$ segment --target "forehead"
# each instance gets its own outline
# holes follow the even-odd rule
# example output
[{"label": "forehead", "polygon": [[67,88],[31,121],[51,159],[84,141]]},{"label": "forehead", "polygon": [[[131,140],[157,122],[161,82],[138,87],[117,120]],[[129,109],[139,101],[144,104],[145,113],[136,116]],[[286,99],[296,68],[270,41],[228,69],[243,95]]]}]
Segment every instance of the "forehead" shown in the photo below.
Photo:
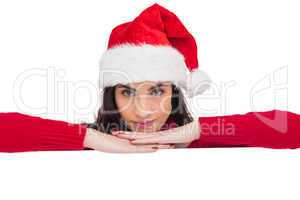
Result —
[{"label": "forehead", "polygon": [[132,88],[149,88],[155,86],[162,86],[160,87],[167,86],[171,86],[172,82],[170,81],[144,81],[142,82],[134,82],[126,84],[119,84],[119,86],[126,86]]}]

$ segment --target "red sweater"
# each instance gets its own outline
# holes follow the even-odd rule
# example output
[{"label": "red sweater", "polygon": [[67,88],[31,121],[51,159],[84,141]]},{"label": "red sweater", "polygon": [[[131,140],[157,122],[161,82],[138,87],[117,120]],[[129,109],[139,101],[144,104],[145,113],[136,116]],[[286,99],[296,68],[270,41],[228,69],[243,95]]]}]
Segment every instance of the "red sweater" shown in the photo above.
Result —
[{"label": "red sweater", "polygon": [[194,141],[188,146],[189,148],[212,147],[259,147],[279,149],[288,148],[292,149],[300,147],[300,115],[289,111],[277,110],[268,110],[270,111],[254,112],[250,112],[243,114],[236,114],[224,116],[202,117],[198,119],[202,129],[200,139]]},{"label": "red sweater", "polygon": [[46,119],[40,117],[32,116],[15,112],[9,112],[7,113],[0,113],[0,152],[15,152],[32,151],[55,150],[84,150],[83,141],[87,130],[85,125],[75,124],[68,123],[63,121]]},{"label": "red sweater", "polygon": [[[300,147],[300,115],[288,111],[272,110],[270,111],[256,112],[258,114],[270,120],[274,119],[275,115],[275,111],[277,111],[276,116],[280,116],[278,121],[273,121],[273,126],[277,126],[284,127],[284,120],[287,120],[287,129],[284,134],[264,123],[256,116],[254,112],[249,112],[245,114],[238,114],[221,116],[205,117],[199,117],[198,120],[201,125],[201,134],[200,139],[193,141],[187,148],[216,147],[256,147],[279,148],[296,148]],[[84,150],[83,142],[87,129],[86,125],[68,123],[63,121],[46,119],[40,117],[32,116],[15,112],[10,112],[6,113],[0,113],[0,152],[14,152],[33,151],[56,150]],[[286,113],[286,118],[284,117]]]}]

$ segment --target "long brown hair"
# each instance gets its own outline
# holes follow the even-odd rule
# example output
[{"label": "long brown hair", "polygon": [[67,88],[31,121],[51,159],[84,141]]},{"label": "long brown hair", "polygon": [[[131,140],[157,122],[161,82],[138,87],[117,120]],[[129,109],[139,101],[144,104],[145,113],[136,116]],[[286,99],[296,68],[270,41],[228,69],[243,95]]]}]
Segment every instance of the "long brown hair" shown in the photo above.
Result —
[{"label": "long brown hair", "polygon": [[[112,130],[118,130],[131,131],[129,127],[125,123],[122,119],[117,107],[115,99],[115,92],[116,86],[112,86],[108,87],[105,87],[103,93],[103,103],[99,110],[98,109],[98,114],[96,119],[94,123],[83,123],[89,128],[93,128],[101,132],[111,134]],[[189,111],[188,111],[184,97],[180,88],[173,84],[172,85],[172,93],[171,102],[172,108],[171,113],[168,118],[167,122],[170,122],[170,120],[176,123],[177,126],[181,126],[193,121],[193,119]]]}]

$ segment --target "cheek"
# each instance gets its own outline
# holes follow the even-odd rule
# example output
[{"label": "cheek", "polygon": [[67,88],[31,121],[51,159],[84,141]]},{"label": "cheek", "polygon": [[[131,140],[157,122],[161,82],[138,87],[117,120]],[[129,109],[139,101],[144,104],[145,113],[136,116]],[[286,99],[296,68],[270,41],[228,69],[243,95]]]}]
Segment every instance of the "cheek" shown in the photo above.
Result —
[{"label": "cheek", "polygon": [[165,118],[166,117],[169,115],[172,109],[171,100],[171,96],[166,96],[162,97],[155,105],[156,105],[156,110],[157,110],[159,115]]},{"label": "cheek", "polygon": [[130,101],[128,100],[129,99],[118,94],[116,94],[116,101],[115,99],[118,109],[118,110],[124,119],[128,118],[129,114],[130,115],[132,108]]}]

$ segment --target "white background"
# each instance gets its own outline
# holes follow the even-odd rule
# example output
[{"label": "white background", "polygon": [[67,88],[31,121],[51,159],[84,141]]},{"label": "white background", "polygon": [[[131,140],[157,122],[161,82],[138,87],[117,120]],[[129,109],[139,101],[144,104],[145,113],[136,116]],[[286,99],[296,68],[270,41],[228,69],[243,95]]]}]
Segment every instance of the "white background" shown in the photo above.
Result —
[{"label": "white background", "polygon": [[[187,149],[163,150],[154,154],[122,155],[97,152],[39,152],[12,154],[0,154],[0,199],[126,199],[202,199],[226,198],[237,199],[284,199],[299,199],[300,171],[300,150],[276,150],[256,148],[249,149],[231,148],[218,149]],[[155,1],[93,1],[89,0],[81,1],[54,0],[50,1],[32,1],[9,0],[0,2],[0,89],[1,93],[0,112],[9,112],[14,111],[73,122],[92,121],[99,105],[97,85],[99,59],[106,47],[111,29],[118,24],[131,20]],[[190,100],[192,110],[198,116],[210,116],[240,113],[278,108],[300,113],[299,76],[300,58],[299,6],[296,1],[236,1],[216,1],[178,1],[156,1],[177,15],[194,36],[198,44],[199,67],[210,75],[214,83],[211,89],[196,99]]]}]

